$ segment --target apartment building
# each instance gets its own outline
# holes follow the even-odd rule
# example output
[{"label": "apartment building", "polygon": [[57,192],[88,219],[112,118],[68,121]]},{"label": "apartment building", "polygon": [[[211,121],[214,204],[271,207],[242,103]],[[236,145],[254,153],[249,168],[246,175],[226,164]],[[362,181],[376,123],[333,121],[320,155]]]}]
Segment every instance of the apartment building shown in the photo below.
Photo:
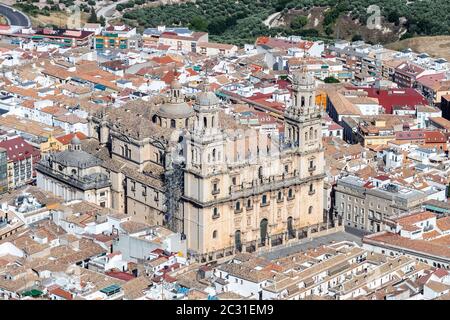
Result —
[{"label": "apartment building", "polygon": [[349,226],[370,232],[378,232],[383,230],[386,223],[385,219],[405,213],[420,210],[422,204],[428,200],[427,193],[398,185],[390,182],[390,179],[386,176],[379,176],[369,181],[364,180],[357,177],[349,175],[338,179],[335,189],[335,204],[337,213],[344,221],[345,225]]}]

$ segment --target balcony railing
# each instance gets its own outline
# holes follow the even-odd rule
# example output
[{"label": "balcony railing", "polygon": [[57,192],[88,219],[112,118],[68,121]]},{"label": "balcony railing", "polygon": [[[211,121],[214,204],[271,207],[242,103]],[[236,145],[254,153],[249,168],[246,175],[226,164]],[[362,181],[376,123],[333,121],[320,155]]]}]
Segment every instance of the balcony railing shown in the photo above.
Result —
[{"label": "balcony railing", "polygon": [[90,181],[85,181],[81,180],[76,177],[66,175],[55,171],[51,168],[39,162],[36,166],[36,170],[46,175],[58,180],[82,190],[97,189],[110,186],[111,184],[109,179],[96,180]]}]

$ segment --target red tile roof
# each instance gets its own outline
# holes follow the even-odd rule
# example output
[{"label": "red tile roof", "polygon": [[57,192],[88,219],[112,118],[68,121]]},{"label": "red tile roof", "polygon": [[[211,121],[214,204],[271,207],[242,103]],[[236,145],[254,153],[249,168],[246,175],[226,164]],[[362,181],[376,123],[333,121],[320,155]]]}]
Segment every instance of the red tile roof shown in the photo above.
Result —
[{"label": "red tile roof", "polygon": [[411,225],[428,219],[435,218],[436,216],[437,215],[431,212],[425,211],[426,212],[417,213],[396,219],[394,220],[397,222],[402,225]]},{"label": "red tile roof", "polygon": [[23,160],[32,156],[39,156],[39,151],[32,146],[28,143],[21,137],[18,137],[13,139],[7,140],[0,142],[0,147],[6,149],[8,161],[14,161],[12,162]]},{"label": "red tile roof", "polygon": [[392,233],[390,232],[384,231],[382,232],[366,236],[363,239],[363,243],[374,243],[385,246],[390,246],[398,248],[403,248],[429,255],[438,256],[446,258],[450,258],[450,251],[447,245],[439,244],[424,240],[415,240],[403,237],[397,234]]},{"label": "red tile roof", "polygon": [[64,298],[66,300],[72,300],[73,298],[71,293],[58,287],[50,290],[49,289],[49,294],[51,294]]},{"label": "red tile roof", "polygon": [[122,280],[127,281],[129,281],[135,279],[135,277],[131,274],[125,272],[113,271],[108,271],[110,272],[105,272],[105,274],[111,277]]},{"label": "red tile roof", "polygon": [[155,57],[150,60],[152,60],[157,63],[160,64],[167,64],[172,63],[177,61],[175,60],[169,56],[163,56],[161,57]]},{"label": "red tile roof", "polygon": [[55,138],[64,145],[68,145],[74,137],[75,135],[81,140],[83,140],[87,138],[87,136],[81,132],[74,132],[76,133],[72,133]]},{"label": "red tile roof", "polygon": [[445,134],[439,131],[428,131],[424,133],[425,137],[425,142],[428,143],[443,143],[447,142],[447,138]]},{"label": "red tile roof", "polygon": [[386,113],[391,114],[394,106],[406,106],[413,107],[417,105],[428,105],[428,102],[422,95],[412,88],[398,89],[382,90],[374,88],[361,88],[368,93],[368,97],[373,98],[377,98],[381,106],[385,109]]}]

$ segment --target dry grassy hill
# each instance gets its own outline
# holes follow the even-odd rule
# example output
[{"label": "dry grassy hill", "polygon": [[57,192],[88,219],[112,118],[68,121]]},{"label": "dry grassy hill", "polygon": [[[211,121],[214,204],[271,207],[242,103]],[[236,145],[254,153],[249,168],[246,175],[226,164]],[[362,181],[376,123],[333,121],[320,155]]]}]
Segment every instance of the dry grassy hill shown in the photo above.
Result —
[{"label": "dry grassy hill", "polygon": [[435,57],[441,57],[446,59],[450,62],[450,36],[431,36],[429,37],[416,37],[395,42],[386,45],[386,47],[395,50],[401,50],[406,48],[410,48],[414,51],[419,52],[425,52]]}]

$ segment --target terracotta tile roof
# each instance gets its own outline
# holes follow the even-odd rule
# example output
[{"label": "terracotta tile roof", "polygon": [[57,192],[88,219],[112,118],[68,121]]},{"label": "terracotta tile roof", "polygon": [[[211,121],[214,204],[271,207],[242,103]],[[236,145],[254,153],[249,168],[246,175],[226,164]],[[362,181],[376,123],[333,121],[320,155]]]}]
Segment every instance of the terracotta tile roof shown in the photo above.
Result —
[{"label": "terracotta tile roof", "polygon": [[449,231],[450,229],[450,216],[448,216],[438,219],[437,220],[437,226],[442,232]]},{"label": "terracotta tile roof", "polygon": [[436,217],[436,214],[433,213],[428,211],[424,211],[426,212],[416,213],[403,217],[393,220],[395,221],[402,225],[412,225],[419,222],[432,218]]},{"label": "terracotta tile roof", "polygon": [[58,137],[55,138],[64,145],[68,145],[74,137],[75,135],[79,138],[77,139],[83,140],[87,138],[87,137],[84,133],[80,132],[74,132],[76,133],[72,133]]},{"label": "terracotta tile roof", "polygon": [[448,245],[441,244],[434,241],[416,240],[406,238],[396,234],[389,232],[386,231],[370,235],[363,238],[363,243],[379,244],[385,246],[391,246],[397,248],[401,248],[419,252],[426,255],[431,255],[445,258],[450,260],[450,250],[448,249]]},{"label": "terracotta tile roof", "polygon": [[12,161],[14,162],[22,160],[31,157],[31,156],[38,157],[39,151],[29,144],[21,137],[18,137],[13,139],[7,140],[0,142],[0,147],[6,149],[8,161]]},{"label": "terracotta tile roof", "polygon": [[48,291],[50,295],[51,294],[56,295],[65,299],[66,300],[72,300],[73,298],[71,293],[58,287],[53,289],[52,289]]}]

